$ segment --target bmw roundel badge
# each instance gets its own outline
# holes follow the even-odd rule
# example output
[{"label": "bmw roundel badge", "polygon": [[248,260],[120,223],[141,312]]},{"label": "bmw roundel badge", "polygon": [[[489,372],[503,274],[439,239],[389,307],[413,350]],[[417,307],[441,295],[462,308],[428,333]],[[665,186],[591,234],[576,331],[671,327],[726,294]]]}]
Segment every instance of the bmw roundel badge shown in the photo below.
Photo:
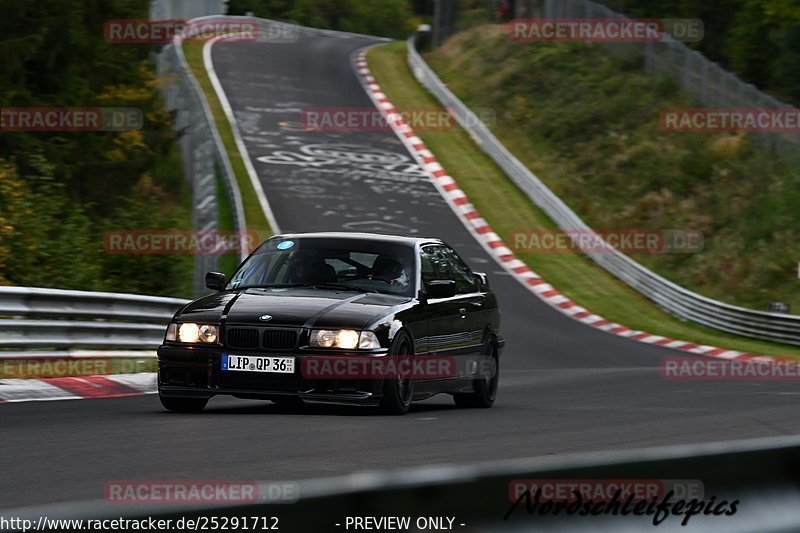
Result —
[{"label": "bmw roundel badge", "polygon": [[264,321],[268,321],[272,319],[273,318],[272,315],[266,314],[259,316],[259,320]]}]

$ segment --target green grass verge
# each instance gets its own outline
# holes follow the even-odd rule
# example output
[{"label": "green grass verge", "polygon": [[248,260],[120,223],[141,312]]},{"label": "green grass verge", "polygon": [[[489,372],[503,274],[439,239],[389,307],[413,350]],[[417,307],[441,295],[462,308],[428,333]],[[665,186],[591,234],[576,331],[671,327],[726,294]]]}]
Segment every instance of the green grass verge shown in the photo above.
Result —
[{"label": "green grass verge", "polygon": [[[519,253],[518,257],[560,291],[577,303],[606,318],[632,328],[687,341],[754,353],[800,357],[800,348],[733,336],[678,320],[660,310],[651,302],[582,255],[572,254],[531,254]],[[475,144],[462,129],[450,131],[415,131],[469,197],[471,201],[498,234],[504,239],[519,229],[556,228],[550,219],[529,200]],[[370,69],[383,91],[396,107],[403,109],[441,109],[440,105],[414,78],[407,65],[405,42],[395,42],[371,49],[368,55]]]},{"label": "green grass verge", "polygon": [[[198,41],[192,41],[183,43],[184,53],[188,64],[199,83],[208,103],[221,139],[227,151],[241,194],[247,230],[258,232],[259,240],[264,240],[273,234],[253,188],[242,157],[235,142],[232,128],[221,106],[204,66],[203,57],[203,50],[204,42]],[[230,275],[238,262],[234,259],[230,259],[226,256],[221,263],[227,268],[226,273]],[[218,203],[221,207],[226,205],[227,200],[223,200]],[[220,194],[218,199],[226,198],[226,194]],[[228,205],[228,216],[230,220],[231,209]]]},{"label": "green grass verge", "polygon": [[[223,231],[231,231],[234,229],[233,224],[233,215],[232,210],[226,189],[221,179],[216,179],[216,189],[219,218],[219,229]],[[237,253],[224,254],[220,257],[218,267],[220,271],[225,273],[229,277],[233,274],[239,263],[239,257]]]},{"label": "green grass verge", "polygon": [[800,284],[797,280],[797,266],[800,250],[800,166],[769,152],[748,133],[667,132],[661,124],[662,110],[698,107],[673,78],[648,75],[642,68],[641,60],[628,45],[620,44],[614,49],[580,43],[522,43],[510,41],[505,27],[490,25],[459,33],[427,57],[429,63],[454,93],[472,108],[491,108],[496,115],[495,135],[594,229],[689,229],[704,233],[703,253],[636,254],[631,257],[674,282],[709,297],[753,309],[766,309],[771,301],[784,301],[800,309]]}]

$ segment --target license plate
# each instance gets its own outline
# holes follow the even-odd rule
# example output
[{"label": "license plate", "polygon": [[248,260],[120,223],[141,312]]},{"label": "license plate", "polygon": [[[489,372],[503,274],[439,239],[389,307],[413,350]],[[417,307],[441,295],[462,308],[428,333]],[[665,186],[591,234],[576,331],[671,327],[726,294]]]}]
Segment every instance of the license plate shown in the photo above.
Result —
[{"label": "license plate", "polygon": [[231,355],[223,354],[221,360],[221,370],[226,371],[259,372],[274,373],[294,373],[295,357],[267,357],[245,356]]}]

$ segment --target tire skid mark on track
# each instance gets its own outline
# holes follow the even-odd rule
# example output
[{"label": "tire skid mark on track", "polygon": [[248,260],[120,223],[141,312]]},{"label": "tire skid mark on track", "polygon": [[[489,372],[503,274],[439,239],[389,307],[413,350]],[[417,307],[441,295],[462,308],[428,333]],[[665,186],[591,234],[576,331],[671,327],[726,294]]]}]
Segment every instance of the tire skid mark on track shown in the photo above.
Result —
[{"label": "tire skid mark on track", "polygon": [[549,284],[519,259],[495,232],[472,204],[453,178],[398,113],[370,72],[365,54],[371,46],[357,51],[353,58],[354,67],[367,94],[384,116],[387,123],[426,172],[437,189],[472,235],[501,266],[532,293],[555,309],[572,318],[602,331],[648,344],[661,346],[683,352],[721,359],[773,363],[777,364],[796,363],[797,359],[747,353],[665,337],[638,330],[607,320],[570,300]]}]

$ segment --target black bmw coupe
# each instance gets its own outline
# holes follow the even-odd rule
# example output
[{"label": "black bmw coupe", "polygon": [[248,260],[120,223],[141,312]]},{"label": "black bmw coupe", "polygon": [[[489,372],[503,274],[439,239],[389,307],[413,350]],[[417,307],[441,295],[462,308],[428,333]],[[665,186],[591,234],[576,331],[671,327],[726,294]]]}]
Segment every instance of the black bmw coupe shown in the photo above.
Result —
[{"label": "black bmw coupe", "polygon": [[386,413],[406,414],[412,401],[425,399],[440,393],[451,394],[459,407],[491,407],[495,400],[499,373],[499,358],[504,342],[500,329],[500,313],[485,274],[473,272],[452,248],[440,240],[354,233],[280,234],[264,242],[241,264],[229,281],[221,273],[207,273],[206,286],[216,292],[188,304],[175,314],[158,353],[158,392],[164,408],[176,412],[200,412],[215,394],[248,399],[266,399],[287,407],[297,407],[307,402],[379,406]]}]

